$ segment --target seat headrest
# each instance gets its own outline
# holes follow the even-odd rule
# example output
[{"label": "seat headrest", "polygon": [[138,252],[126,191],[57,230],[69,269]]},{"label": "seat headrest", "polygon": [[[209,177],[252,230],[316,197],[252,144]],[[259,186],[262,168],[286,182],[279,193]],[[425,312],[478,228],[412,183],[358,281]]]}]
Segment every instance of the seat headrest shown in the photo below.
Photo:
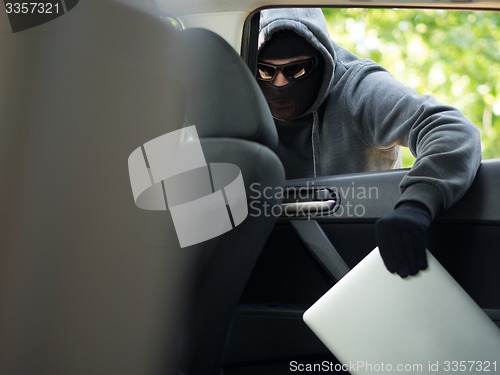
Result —
[{"label": "seat headrest", "polygon": [[245,62],[225,40],[210,30],[198,28],[192,28],[179,32],[180,48],[180,62],[179,71],[184,77],[187,103],[186,108],[186,117],[187,125],[196,125],[199,137],[226,137],[250,140],[263,144],[271,148],[276,148],[278,141],[277,131],[270,110],[256,81]]}]

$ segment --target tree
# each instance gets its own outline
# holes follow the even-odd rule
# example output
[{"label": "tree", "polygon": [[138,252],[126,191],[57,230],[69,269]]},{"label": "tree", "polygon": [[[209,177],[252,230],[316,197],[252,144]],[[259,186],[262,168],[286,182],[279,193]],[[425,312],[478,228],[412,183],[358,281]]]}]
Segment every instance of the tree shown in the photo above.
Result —
[{"label": "tree", "polygon": [[[329,26],[330,34],[339,44],[363,58],[370,58],[385,67],[396,77],[404,83],[422,93],[434,95],[441,102],[454,106],[460,110],[478,126],[482,133],[483,158],[500,157],[500,13],[484,11],[428,10],[410,9],[359,9],[353,8],[339,9],[323,9]],[[407,150],[404,154],[403,166],[412,166],[414,159]]]}]

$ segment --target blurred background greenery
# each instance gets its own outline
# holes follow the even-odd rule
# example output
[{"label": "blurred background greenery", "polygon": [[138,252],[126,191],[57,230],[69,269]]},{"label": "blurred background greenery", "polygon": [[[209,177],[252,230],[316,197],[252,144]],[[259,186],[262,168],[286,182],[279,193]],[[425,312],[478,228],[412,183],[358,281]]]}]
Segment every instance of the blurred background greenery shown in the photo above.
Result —
[{"label": "blurred background greenery", "polygon": [[[459,109],[480,128],[482,136],[483,159],[500,158],[500,13],[484,11],[460,11],[401,9],[339,9],[331,8],[323,10],[328,23],[331,37],[342,46],[360,56],[372,59],[383,66],[402,82],[414,88],[421,94],[431,94],[443,103],[451,105]],[[410,167],[415,159],[405,147],[403,155],[403,166]]]}]

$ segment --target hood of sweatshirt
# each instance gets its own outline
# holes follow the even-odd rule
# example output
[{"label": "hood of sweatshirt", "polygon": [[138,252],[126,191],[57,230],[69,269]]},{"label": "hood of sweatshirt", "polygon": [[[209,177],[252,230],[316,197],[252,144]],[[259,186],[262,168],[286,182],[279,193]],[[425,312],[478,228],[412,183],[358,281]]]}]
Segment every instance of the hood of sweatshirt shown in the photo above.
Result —
[{"label": "hood of sweatshirt", "polygon": [[308,109],[303,112],[300,117],[316,112],[328,95],[330,89],[333,84],[335,67],[335,54],[333,44],[329,37],[327,24],[323,14],[320,8],[276,8],[261,11],[260,27],[258,49],[260,52],[264,46],[272,37],[277,31],[292,31],[302,37],[314,47],[324,59],[323,70],[323,78],[316,97]]}]

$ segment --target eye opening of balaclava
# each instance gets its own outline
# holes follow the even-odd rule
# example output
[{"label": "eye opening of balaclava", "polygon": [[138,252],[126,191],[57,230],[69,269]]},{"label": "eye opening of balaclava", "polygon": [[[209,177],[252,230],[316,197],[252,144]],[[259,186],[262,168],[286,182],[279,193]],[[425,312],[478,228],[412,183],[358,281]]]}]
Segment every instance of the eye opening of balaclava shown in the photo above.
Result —
[{"label": "eye opening of balaclava", "polygon": [[322,82],[323,74],[324,61],[319,51],[315,48],[305,39],[293,31],[289,30],[275,32],[270,39],[265,43],[260,52],[258,57],[259,61],[265,61],[277,59],[289,59],[301,56],[315,57],[318,63],[313,71],[306,77],[300,80],[290,82],[283,86],[276,86],[272,83],[259,80],[258,82],[270,107],[272,115],[279,120],[288,121],[301,117],[314,102],[318,94]]}]

